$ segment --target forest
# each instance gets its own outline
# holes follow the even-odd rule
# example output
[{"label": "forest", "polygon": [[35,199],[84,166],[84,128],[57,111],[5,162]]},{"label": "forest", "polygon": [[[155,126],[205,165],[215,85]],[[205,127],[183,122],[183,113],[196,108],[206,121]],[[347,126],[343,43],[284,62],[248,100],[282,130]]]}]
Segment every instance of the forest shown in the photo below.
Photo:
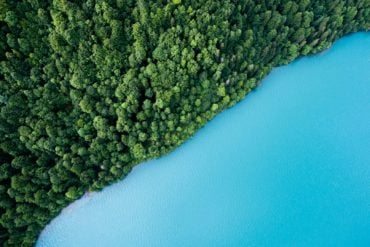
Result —
[{"label": "forest", "polygon": [[353,32],[370,30],[370,0],[362,0],[174,0],[0,0],[0,246],[33,246],[41,230],[65,207],[88,191],[96,191],[125,177],[135,165],[145,160],[160,157],[180,145],[217,114],[241,100],[275,67],[286,64],[301,56],[319,52],[327,48],[338,38]]}]

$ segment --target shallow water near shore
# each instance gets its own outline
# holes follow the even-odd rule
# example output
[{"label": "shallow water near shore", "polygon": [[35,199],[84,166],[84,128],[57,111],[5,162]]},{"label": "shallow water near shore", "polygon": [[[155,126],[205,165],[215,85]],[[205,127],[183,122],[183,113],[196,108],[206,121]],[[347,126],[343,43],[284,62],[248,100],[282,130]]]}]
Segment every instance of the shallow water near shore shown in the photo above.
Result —
[{"label": "shallow water near shore", "polygon": [[40,247],[123,246],[341,246],[370,246],[370,33],[359,33],[340,39],[328,50],[320,54],[300,59],[286,66],[275,69],[263,81],[261,86],[240,103],[220,114],[197,133],[193,138],[165,157],[147,162],[136,167],[124,180],[106,188],[101,192],[88,195],[70,205],[44,229],[36,245]]}]

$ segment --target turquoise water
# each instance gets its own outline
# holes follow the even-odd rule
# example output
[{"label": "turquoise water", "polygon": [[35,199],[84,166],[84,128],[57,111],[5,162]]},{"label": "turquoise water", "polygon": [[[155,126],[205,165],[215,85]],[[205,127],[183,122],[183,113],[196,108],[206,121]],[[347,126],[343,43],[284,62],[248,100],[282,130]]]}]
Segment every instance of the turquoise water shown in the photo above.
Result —
[{"label": "turquoise water", "polygon": [[215,118],[202,129],[190,140],[169,155],[138,166],[126,179],[98,193],[87,195],[67,208],[45,228],[37,243],[37,247],[132,246],[353,246],[370,246],[370,33],[359,33],[339,40],[330,50],[315,56],[301,59],[287,66],[276,69],[265,79],[260,87],[243,101]]}]

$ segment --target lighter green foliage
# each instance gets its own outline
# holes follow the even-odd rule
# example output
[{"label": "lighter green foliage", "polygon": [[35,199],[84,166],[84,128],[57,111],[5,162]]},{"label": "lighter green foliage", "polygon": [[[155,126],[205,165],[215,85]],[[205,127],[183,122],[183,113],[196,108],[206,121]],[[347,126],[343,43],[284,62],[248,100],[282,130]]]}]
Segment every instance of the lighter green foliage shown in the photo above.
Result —
[{"label": "lighter green foliage", "polygon": [[288,63],[300,56],[314,53],[329,47],[334,40],[348,33],[369,28],[370,11],[367,1],[282,0],[268,1],[244,0],[186,0],[151,1],[141,0],[90,0],[80,1],[58,0],[49,1],[35,0],[22,0],[12,1],[0,0],[0,246],[32,246],[43,227],[66,206],[83,195],[85,191],[99,190],[127,175],[135,164],[166,154],[185,141],[218,113],[235,104],[258,85],[273,67]]}]

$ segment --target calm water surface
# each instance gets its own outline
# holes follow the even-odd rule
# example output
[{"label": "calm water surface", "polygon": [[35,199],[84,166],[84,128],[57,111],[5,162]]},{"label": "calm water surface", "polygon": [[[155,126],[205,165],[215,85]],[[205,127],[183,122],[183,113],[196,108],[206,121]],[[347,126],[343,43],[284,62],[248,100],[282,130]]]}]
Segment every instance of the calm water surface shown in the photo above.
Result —
[{"label": "calm water surface", "polygon": [[264,80],[262,86],[237,105],[221,114],[203,128],[189,141],[168,156],[140,165],[124,180],[97,193],[86,196],[68,207],[45,228],[37,243],[37,247],[152,246],[157,247],[178,246],[370,246],[370,33],[359,33],[339,40],[330,50],[315,56],[301,59],[287,66],[276,69]]}]

